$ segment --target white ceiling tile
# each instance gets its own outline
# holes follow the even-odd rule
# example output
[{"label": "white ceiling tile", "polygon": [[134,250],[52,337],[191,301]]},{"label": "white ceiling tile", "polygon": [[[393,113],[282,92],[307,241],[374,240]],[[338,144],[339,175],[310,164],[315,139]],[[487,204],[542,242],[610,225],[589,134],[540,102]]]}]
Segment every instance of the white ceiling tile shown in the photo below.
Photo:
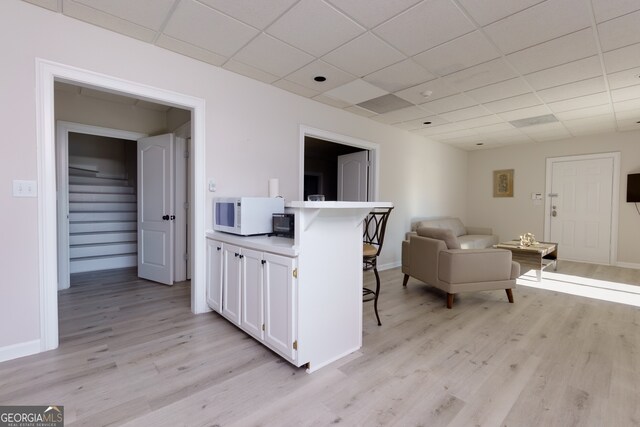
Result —
[{"label": "white ceiling tile", "polygon": [[324,95],[351,103],[356,104],[375,98],[382,96],[389,93],[360,79],[358,79],[351,82],[325,92]]},{"label": "white ceiling tile", "polygon": [[367,32],[361,36],[349,42],[324,56],[322,59],[331,64],[357,76],[361,77],[379,70],[390,65],[406,59],[404,55],[371,33]]},{"label": "white ceiling tile", "polygon": [[395,0],[391,1],[387,0],[326,0],[330,3],[367,28],[370,29],[402,12],[422,0]]},{"label": "white ceiling tile", "polygon": [[427,110],[438,114],[460,109],[473,106],[478,104],[475,100],[464,94],[458,94],[443,98],[438,100],[421,104],[419,105]]},{"label": "white ceiling tile", "polygon": [[507,56],[508,61],[522,74],[527,74],[598,54],[597,45],[591,28],[587,28],[571,34],[551,40],[511,54]]},{"label": "white ceiling tile", "polygon": [[614,109],[616,113],[629,111],[631,110],[640,109],[640,98],[636,98],[638,99],[633,99],[626,101],[614,103]]},{"label": "white ceiling tile", "polygon": [[151,42],[157,37],[157,31],[133,22],[86,5],[69,0],[65,0],[63,10],[65,15],[96,25],[121,34],[147,42]]},{"label": "white ceiling tile", "polygon": [[493,141],[504,142],[531,142],[530,137],[524,134],[518,129],[515,129],[507,129],[495,132],[484,133],[483,135],[487,138]]},{"label": "white ceiling tile", "polygon": [[640,130],[640,124],[634,119],[628,119],[626,120],[621,120],[617,121],[617,128],[618,130],[623,132],[628,131],[636,131]]},{"label": "white ceiling tile", "polygon": [[345,110],[364,117],[371,117],[377,114],[366,109],[354,105],[349,107],[345,108]]},{"label": "white ceiling tile", "polygon": [[640,85],[635,85],[637,86],[632,86],[620,89],[611,90],[611,96],[614,103],[616,103],[633,99],[640,98]]},{"label": "white ceiling tile", "polygon": [[436,77],[410,59],[405,60],[365,76],[364,80],[369,82],[383,89],[394,92],[425,82],[435,79]]},{"label": "white ceiling tile", "polygon": [[492,114],[487,109],[479,105],[474,106],[457,110],[441,114],[440,116],[449,121],[453,122],[467,120],[479,117],[486,116]]},{"label": "white ceiling tile", "polygon": [[519,128],[520,131],[528,135],[542,134],[549,133],[549,134],[566,132],[566,129],[561,122],[554,122],[550,123],[540,124]]},{"label": "white ceiling tile", "polygon": [[461,4],[473,18],[476,21],[483,26],[521,11],[543,1],[544,0],[460,0]]},{"label": "white ceiling tile", "polygon": [[[352,104],[339,100],[328,97],[321,94],[314,97],[312,98],[317,101],[337,108],[343,108],[343,109],[352,105]],[[369,115],[373,115],[376,113],[372,113]]]},{"label": "white ceiling tile", "polygon": [[589,9],[579,2],[567,0],[548,0],[485,27],[486,32],[504,53],[510,53],[589,27],[591,23]]},{"label": "white ceiling tile", "polygon": [[635,122],[640,121],[640,108],[634,108],[636,109],[631,109],[623,111],[616,112],[615,117],[618,121],[632,120],[637,121]]},{"label": "white ceiling tile", "polygon": [[276,82],[272,85],[290,92],[309,98],[313,97],[319,94],[319,92],[290,81],[282,79]]},{"label": "white ceiling tile", "polygon": [[444,124],[440,125],[427,127],[420,129],[415,130],[411,132],[413,132],[425,136],[436,135],[451,132],[465,130],[461,126],[451,123],[447,123],[449,124]]},{"label": "white ceiling tile", "polygon": [[530,107],[513,110],[500,113],[499,116],[506,121],[510,121],[523,119],[532,117],[536,117],[550,114],[552,113],[549,108],[545,105],[539,105]]},{"label": "white ceiling tile", "polygon": [[530,135],[531,139],[536,142],[543,142],[560,140],[564,139],[568,139],[572,137],[571,133],[565,129],[556,131],[540,133]]},{"label": "white ceiling tile", "polygon": [[411,56],[472,31],[475,27],[456,7],[450,0],[432,0],[423,2],[379,26],[373,31],[378,35],[406,54]]},{"label": "white ceiling tile", "polygon": [[[423,104],[428,100],[436,100],[459,92],[446,83],[441,79],[434,80],[414,86],[410,88],[395,92],[397,96],[415,104]],[[428,96],[426,97],[422,94],[426,91],[433,92]]]},{"label": "white ceiling tile", "polygon": [[616,124],[612,114],[608,114],[604,115],[563,121],[563,125],[575,136],[588,134],[592,134],[598,132],[611,132],[615,131]]},{"label": "white ceiling tile", "polygon": [[560,101],[549,103],[546,105],[555,113],[556,113],[601,105],[609,103],[609,96],[607,92],[603,92],[594,94]]},{"label": "white ceiling tile", "polygon": [[[430,127],[438,126],[443,124],[447,124],[448,122],[442,118],[438,116],[428,116],[413,120],[411,120],[395,124],[396,127],[407,130],[415,130]],[[432,122],[429,124],[425,124],[425,122]]]},{"label": "white ceiling tile", "polygon": [[[321,60],[317,60],[286,76],[286,79],[293,82],[314,90],[321,92],[329,90],[355,80],[355,77]],[[317,76],[322,76],[326,77],[326,81],[322,82],[316,82],[313,78]]]},{"label": "white ceiling tile", "polygon": [[[219,0],[199,0],[199,1],[224,13],[232,17],[257,28],[263,29],[270,24],[298,0],[280,0],[258,1]],[[126,1],[133,3],[129,0]]]},{"label": "white ceiling tile", "polygon": [[540,99],[533,93],[528,93],[513,97],[482,104],[486,107],[486,108],[494,113],[502,113],[507,111],[520,109],[540,105],[541,103]]},{"label": "white ceiling tile", "polygon": [[[476,118],[457,122],[456,124],[466,129],[476,128],[481,127],[485,127],[491,125],[499,124],[503,124],[505,122],[501,118],[495,115],[490,115]],[[513,128],[510,124],[509,127]]]},{"label": "white ceiling tile", "polygon": [[636,0],[592,0],[595,18],[597,22],[602,22],[640,9],[640,3]]},{"label": "white ceiling tile", "polygon": [[598,31],[602,48],[604,52],[640,42],[640,31],[637,30],[640,28],[640,11],[638,11],[609,21],[598,24]]},{"label": "white ceiling tile", "polygon": [[61,2],[60,4],[58,0],[23,0],[25,1],[32,4],[51,10],[57,12],[61,12]]},{"label": "white ceiling tile", "polygon": [[539,90],[600,76],[602,75],[602,67],[598,55],[592,57],[583,59],[572,62],[548,69],[536,72],[525,76],[525,78],[535,90]]},{"label": "white ceiling tile", "polygon": [[69,6],[73,3],[81,4],[110,15],[114,17],[118,17],[152,30],[159,31],[167,15],[171,10],[175,0],[138,0],[134,1],[126,0],[65,0],[64,13],[66,14]]},{"label": "white ceiling tile", "polygon": [[640,66],[640,42],[629,46],[604,53],[604,59],[606,71],[610,73],[621,71],[631,68],[638,67]]},{"label": "white ceiling tile", "polygon": [[223,68],[241,75],[270,84],[279,79],[279,77],[264,71],[231,59],[224,64]]},{"label": "white ceiling tile", "polygon": [[474,132],[470,130],[459,130],[461,131],[456,131],[432,136],[432,139],[443,142],[444,141],[455,141],[460,142],[465,141],[478,140],[479,136]]},{"label": "white ceiling tile", "polygon": [[413,59],[428,70],[437,75],[444,76],[499,57],[500,55],[493,45],[478,31],[472,32],[416,55]]},{"label": "white ceiling tile", "polygon": [[531,92],[531,89],[524,79],[519,77],[517,78],[511,79],[490,85],[468,91],[465,93],[479,102],[484,103],[515,96]]},{"label": "white ceiling tile", "polygon": [[317,57],[321,56],[349,41],[365,31],[362,27],[322,1],[312,0],[301,0],[267,29],[268,33]]},{"label": "white ceiling tile", "polygon": [[238,61],[262,70],[274,75],[281,77],[285,76],[309,63],[314,60],[314,57],[264,33],[261,34],[240,50],[233,58]]},{"label": "white ceiling tile", "polygon": [[598,77],[577,82],[542,90],[537,92],[538,96],[545,102],[548,103],[597,93],[606,91],[606,89],[603,77]]},{"label": "white ceiling tile", "polygon": [[515,72],[508,66],[502,58],[500,58],[451,74],[444,78],[446,82],[462,91],[466,91],[495,83],[513,78],[517,76]]},{"label": "white ceiling tile", "polygon": [[608,74],[608,78],[609,84],[610,89],[617,89],[635,85],[640,84],[640,67],[638,67],[615,73]]},{"label": "white ceiling tile", "polygon": [[612,114],[613,111],[611,106],[608,103],[603,105],[572,110],[555,114],[556,118],[561,121],[568,121],[578,119],[588,118],[592,117],[599,116],[606,114]]},{"label": "white ceiling tile", "polygon": [[410,106],[397,110],[375,116],[374,120],[389,124],[392,124],[427,117],[430,113],[416,106]]},{"label": "white ceiling tile", "polygon": [[219,66],[223,65],[228,58],[210,51],[176,39],[161,34],[156,41],[156,45],[158,46],[186,56],[214,65]]},{"label": "white ceiling tile", "polygon": [[184,0],[179,3],[164,30],[164,34],[174,38],[227,57],[231,56],[258,34],[257,30],[251,27],[199,3],[189,0]]}]

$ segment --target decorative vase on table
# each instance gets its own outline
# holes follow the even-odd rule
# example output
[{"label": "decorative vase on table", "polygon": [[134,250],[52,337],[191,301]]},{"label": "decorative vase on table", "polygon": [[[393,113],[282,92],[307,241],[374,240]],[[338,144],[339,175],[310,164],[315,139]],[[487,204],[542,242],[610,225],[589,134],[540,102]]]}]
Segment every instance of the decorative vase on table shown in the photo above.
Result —
[{"label": "decorative vase on table", "polygon": [[523,235],[519,236],[520,238],[520,245],[523,246],[527,247],[536,245],[539,243],[535,240],[535,236],[531,233],[526,233]]}]

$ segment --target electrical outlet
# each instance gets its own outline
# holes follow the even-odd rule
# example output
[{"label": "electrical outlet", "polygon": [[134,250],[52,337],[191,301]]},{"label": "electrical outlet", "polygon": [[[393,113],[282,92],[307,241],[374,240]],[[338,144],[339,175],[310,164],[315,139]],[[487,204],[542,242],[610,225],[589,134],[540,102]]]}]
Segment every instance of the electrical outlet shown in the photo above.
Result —
[{"label": "electrical outlet", "polygon": [[215,192],[217,188],[215,187],[217,187],[215,179],[211,178],[213,179],[209,179],[208,184],[208,190],[211,192]]},{"label": "electrical outlet", "polygon": [[28,180],[13,180],[13,197],[37,197],[37,186],[36,181]]}]

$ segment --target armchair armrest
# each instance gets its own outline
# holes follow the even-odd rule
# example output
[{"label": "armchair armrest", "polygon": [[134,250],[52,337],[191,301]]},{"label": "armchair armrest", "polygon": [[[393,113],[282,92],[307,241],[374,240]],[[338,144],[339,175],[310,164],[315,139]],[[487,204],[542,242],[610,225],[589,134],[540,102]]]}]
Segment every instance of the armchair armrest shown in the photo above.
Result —
[{"label": "armchair armrest", "polygon": [[439,280],[451,284],[510,280],[512,273],[512,255],[511,251],[502,249],[453,249],[449,250],[443,250],[440,254],[438,262],[438,270]]},{"label": "armchair armrest", "polygon": [[484,227],[474,227],[466,226],[466,231],[468,235],[493,235],[492,228]]}]

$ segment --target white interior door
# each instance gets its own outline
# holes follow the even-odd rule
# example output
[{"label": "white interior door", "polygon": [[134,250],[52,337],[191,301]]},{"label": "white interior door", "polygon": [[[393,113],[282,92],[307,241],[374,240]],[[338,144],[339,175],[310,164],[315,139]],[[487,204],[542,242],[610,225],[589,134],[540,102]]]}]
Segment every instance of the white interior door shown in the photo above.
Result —
[{"label": "white interior door", "polygon": [[368,201],[368,151],[364,150],[359,152],[338,156],[338,201]]},{"label": "white interior door", "polygon": [[171,133],[157,136],[139,139],[138,144],[138,277],[169,285],[173,284],[174,225],[175,221],[174,202],[174,137]]},{"label": "white interior door", "polygon": [[550,202],[549,210],[550,220],[550,241],[559,243],[558,254],[562,259],[608,264],[611,260],[612,206],[613,198],[614,158],[595,158],[591,159],[563,161],[559,159],[552,162]]}]

